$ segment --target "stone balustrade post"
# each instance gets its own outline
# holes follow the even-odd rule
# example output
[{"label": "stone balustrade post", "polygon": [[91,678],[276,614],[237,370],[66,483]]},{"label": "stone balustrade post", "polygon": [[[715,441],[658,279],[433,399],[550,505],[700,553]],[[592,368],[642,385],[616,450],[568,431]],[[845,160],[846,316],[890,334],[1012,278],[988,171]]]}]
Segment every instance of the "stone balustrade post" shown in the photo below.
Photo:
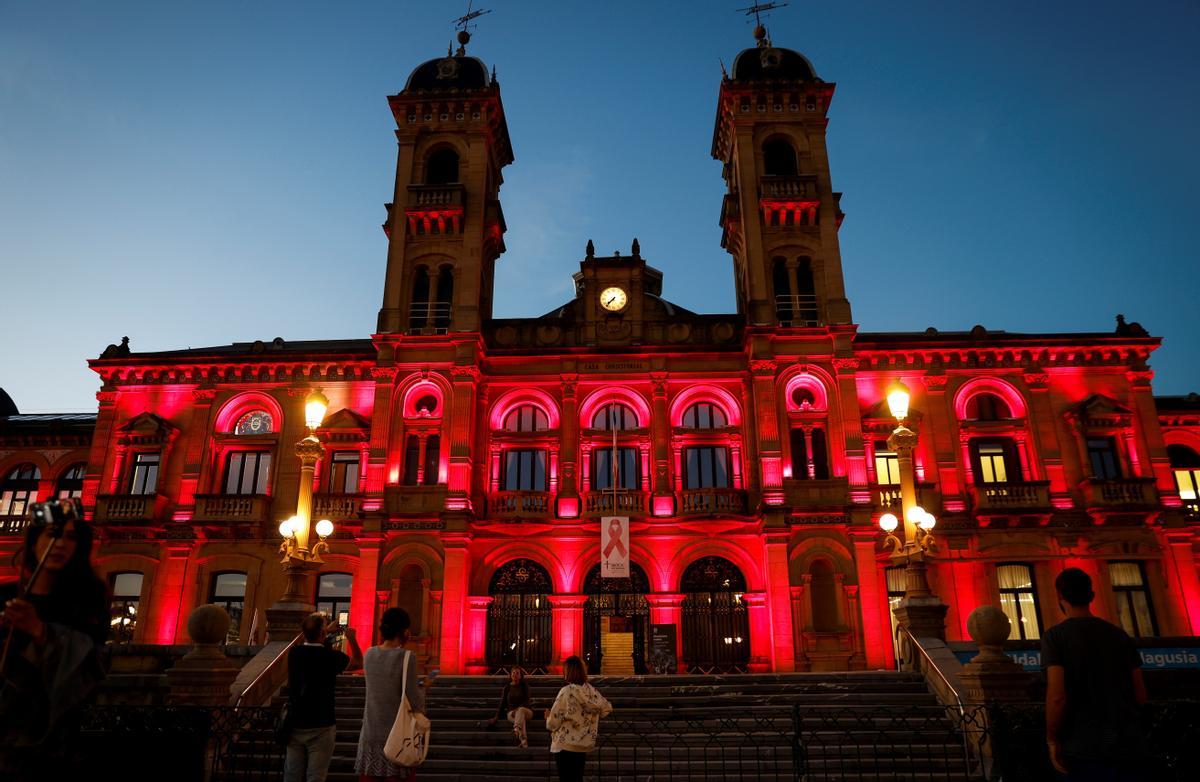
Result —
[{"label": "stone balustrade post", "polygon": [[198,607],[188,616],[187,630],[194,647],[172,668],[166,674],[169,685],[167,703],[207,706],[221,706],[229,702],[231,685],[239,673],[238,665],[226,656],[222,648],[231,623],[228,613],[221,606],[206,604]]}]

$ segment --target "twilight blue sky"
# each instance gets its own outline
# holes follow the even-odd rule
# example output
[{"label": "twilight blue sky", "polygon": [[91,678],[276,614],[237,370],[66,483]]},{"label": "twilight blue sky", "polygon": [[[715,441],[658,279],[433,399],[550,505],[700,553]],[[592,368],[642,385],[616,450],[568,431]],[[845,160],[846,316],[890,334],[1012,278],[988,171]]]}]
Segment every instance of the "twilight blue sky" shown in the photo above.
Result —
[{"label": "twilight blue sky", "polygon": [[[374,327],[384,268],[383,203],[391,199],[395,145],[385,96],[398,91],[415,65],[443,53],[466,2],[0,1],[0,381],[24,412],[95,409],[96,379],[83,362],[127,333],[135,350],[158,350],[250,340],[366,337]],[[1200,260],[1193,234],[1200,198],[1200,4],[1193,1],[793,2],[770,19],[773,40],[809,55],[820,76],[839,85],[830,113],[829,144],[835,187],[844,192],[843,261],[855,319],[864,330],[970,329],[1108,331],[1120,311],[1166,339],[1153,361],[1158,394],[1200,390],[1200,327],[1195,316]],[[569,281],[589,237],[600,252],[625,251],[636,235],[648,261],[665,271],[665,297],[701,312],[734,310],[730,259],[719,247],[720,170],[709,154],[720,68],[751,42],[750,27],[732,11],[746,2],[490,1],[469,52],[497,66],[516,156],[501,193],[509,228],[495,283],[498,316],[540,315],[571,295]],[[914,303],[907,312],[888,304],[897,293]]]}]

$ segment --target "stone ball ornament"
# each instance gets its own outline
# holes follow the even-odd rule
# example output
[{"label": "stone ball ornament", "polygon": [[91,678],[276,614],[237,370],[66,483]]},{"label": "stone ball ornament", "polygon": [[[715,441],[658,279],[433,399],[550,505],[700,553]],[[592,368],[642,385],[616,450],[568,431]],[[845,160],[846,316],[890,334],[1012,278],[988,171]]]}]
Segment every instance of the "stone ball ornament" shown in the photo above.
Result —
[{"label": "stone ball ornament", "polygon": [[187,624],[188,634],[194,643],[200,645],[219,645],[225,641],[231,624],[231,620],[227,612],[223,607],[213,604],[205,604],[196,608],[189,616]]},{"label": "stone ball ornament", "polygon": [[986,605],[975,608],[969,616],[967,626],[968,634],[979,645],[979,655],[977,659],[982,658],[987,660],[1005,657],[1002,650],[1002,645],[1009,637],[1011,630],[1011,624],[1006,614],[996,606]]}]

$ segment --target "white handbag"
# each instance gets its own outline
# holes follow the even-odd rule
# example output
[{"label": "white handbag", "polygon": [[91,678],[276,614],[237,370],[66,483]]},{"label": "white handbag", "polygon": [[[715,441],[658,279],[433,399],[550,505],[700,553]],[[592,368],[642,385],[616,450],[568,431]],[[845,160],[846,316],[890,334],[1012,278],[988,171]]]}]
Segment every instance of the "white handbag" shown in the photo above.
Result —
[{"label": "white handbag", "polygon": [[390,762],[403,767],[417,767],[425,760],[429,746],[431,727],[430,722],[425,715],[413,712],[406,697],[407,689],[407,673],[409,657],[412,653],[406,651],[402,663],[403,667],[402,688],[400,706],[384,747],[384,753]]}]

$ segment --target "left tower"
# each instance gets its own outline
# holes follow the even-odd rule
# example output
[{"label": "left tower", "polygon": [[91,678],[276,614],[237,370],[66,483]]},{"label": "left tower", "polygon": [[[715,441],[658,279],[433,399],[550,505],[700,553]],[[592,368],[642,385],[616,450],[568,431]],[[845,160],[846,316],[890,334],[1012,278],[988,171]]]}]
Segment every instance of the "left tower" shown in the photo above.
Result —
[{"label": "left tower", "polygon": [[459,33],[459,51],[421,64],[410,76],[403,91],[388,98],[397,126],[398,149],[394,196],[383,227],[389,239],[383,301],[377,324],[378,333],[432,334],[479,331],[492,312],[494,264],[504,250],[503,237],[506,229],[498,197],[503,168],[514,160],[498,83],[480,59],[465,55],[469,34]]}]

